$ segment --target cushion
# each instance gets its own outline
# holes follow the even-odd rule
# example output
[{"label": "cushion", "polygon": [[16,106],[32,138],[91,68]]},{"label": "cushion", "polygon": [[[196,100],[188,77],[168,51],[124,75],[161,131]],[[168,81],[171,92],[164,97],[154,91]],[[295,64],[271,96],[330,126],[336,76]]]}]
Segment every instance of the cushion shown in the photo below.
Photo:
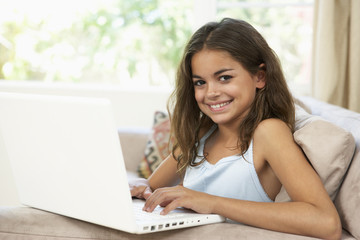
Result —
[{"label": "cushion", "polygon": [[[313,116],[309,114],[303,109],[300,106],[296,105],[296,117],[294,139],[299,146],[300,146],[311,164],[320,177],[331,199],[334,200],[353,156],[355,147],[355,142],[353,136],[347,131],[317,116]],[[290,201],[290,198],[283,187],[275,200],[279,202]]]},{"label": "cushion", "polygon": [[0,207],[0,239],[5,240],[73,240],[152,240],[156,239],[167,240],[177,240],[200,239],[214,240],[223,239],[232,240],[245,239],[290,240],[308,240],[313,238],[298,235],[282,233],[230,222],[218,223],[195,227],[138,235],[124,232],[89,223],[55,214],[27,207]]},{"label": "cushion", "polygon": [[301,108],[307,112],[307,113],[311,114],[311,110],[301,99],[297,97],[293,97],[293,99],[295,106],[297,106]]},{"label": "cushion", "polygon": [[170,121],[167,113],[160,111],[156,111],[154,115],[154,120],[151,134],[150,134],[145,150],[145,154],[138,167],[138,172],[140,177],[147,178],[151,175],[154,170],[158,167],[162,160],[166,158],[170,154],[171,150],[171,140],[169,146],[170,130]]}]

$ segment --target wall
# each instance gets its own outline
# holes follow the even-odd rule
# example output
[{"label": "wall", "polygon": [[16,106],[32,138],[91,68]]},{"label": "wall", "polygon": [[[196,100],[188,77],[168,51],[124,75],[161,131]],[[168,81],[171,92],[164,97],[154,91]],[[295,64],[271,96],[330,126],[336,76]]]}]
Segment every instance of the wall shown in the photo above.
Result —
[{"label": "wall", "polygon": [[[38,94],[90,97],[96,97],[107,98],[112,101],[114,108],[114,113],[116,121],[119,127],[139,128],[150,128],[153,121],[153,113],[157,110],[162,110],[166,111],[166,103],[170,93],[170,89],[151,88],[145,89],[125,89],[118,86],[106,85],[62,84],[31,82],[5,81],[0,81],[0,92],[14,92]],[[17,195],[16,189],[6,151],[4,147],[3,140],[0,132],[0,205],[20,205]]]}]

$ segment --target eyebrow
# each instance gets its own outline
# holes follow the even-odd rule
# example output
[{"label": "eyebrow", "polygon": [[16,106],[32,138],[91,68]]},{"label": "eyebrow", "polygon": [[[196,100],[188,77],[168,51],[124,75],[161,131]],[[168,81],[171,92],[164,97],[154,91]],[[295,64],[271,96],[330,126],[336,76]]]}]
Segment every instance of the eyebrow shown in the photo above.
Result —
[{"label": "eyebrow", "polygon": [[[213,76],[217,76],[227,71],[230,71],[234,69],[221,69],[217,71],[213,74]],[[202,78],[200,76],[194,74],[193,73],[192,78]]]}]

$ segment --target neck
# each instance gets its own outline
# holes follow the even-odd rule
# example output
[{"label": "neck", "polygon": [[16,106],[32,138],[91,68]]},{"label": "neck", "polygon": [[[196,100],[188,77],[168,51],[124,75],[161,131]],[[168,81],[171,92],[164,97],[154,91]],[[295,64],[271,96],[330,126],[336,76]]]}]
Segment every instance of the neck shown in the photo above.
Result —
[{"label": "neck", "polygon": [[225,146],[230,146],[234,147],[237,146],[238,138],[239,138],[238,133],[238,128],[232,127],[228,127],[221,125],[219,125],[218,128],[217,138],[222,142],[223,142]]}]

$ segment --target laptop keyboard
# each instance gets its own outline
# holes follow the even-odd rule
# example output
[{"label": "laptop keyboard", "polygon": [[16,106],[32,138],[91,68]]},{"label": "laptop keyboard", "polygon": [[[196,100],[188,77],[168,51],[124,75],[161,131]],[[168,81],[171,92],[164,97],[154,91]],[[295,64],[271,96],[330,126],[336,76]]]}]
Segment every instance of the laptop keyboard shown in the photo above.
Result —
[{"label": "laptop keyboard", "polygon": [[[201,214],[195,213],[194,211],[182,208],[175,209],[166,215],[159,215],[163,208],[159,206],[152,212],[147,212],[142,210],[144,206],[145,201],[137,199],[133,199],[133,206],[137,224],[140,226],[142,231],[145,232],[163,231],[165,230],[176,229],[185,227],[201,225],[205,223],[209,223],[210,218],[209,214],[204,216]],[[219,219],[217,222],[221,222],[223,220]],[[215,222],[213,219],[212,222]]]},{"label": "laptop keyboard", "polygon": [[166,219],[173,218],[177,218],[185,216],[187,214],[180,213],[175,210],[166,215],[160,215],[160,213],[163,209],[164,208],[160,207],[155,208],[153,212],[147,212],[142,210],[142,209],[144,205],[140,203],[141,204],[137,203],[132,205],[134,206],[134,212],[137,220],[143,220],[141,221],[148,220]]}]

